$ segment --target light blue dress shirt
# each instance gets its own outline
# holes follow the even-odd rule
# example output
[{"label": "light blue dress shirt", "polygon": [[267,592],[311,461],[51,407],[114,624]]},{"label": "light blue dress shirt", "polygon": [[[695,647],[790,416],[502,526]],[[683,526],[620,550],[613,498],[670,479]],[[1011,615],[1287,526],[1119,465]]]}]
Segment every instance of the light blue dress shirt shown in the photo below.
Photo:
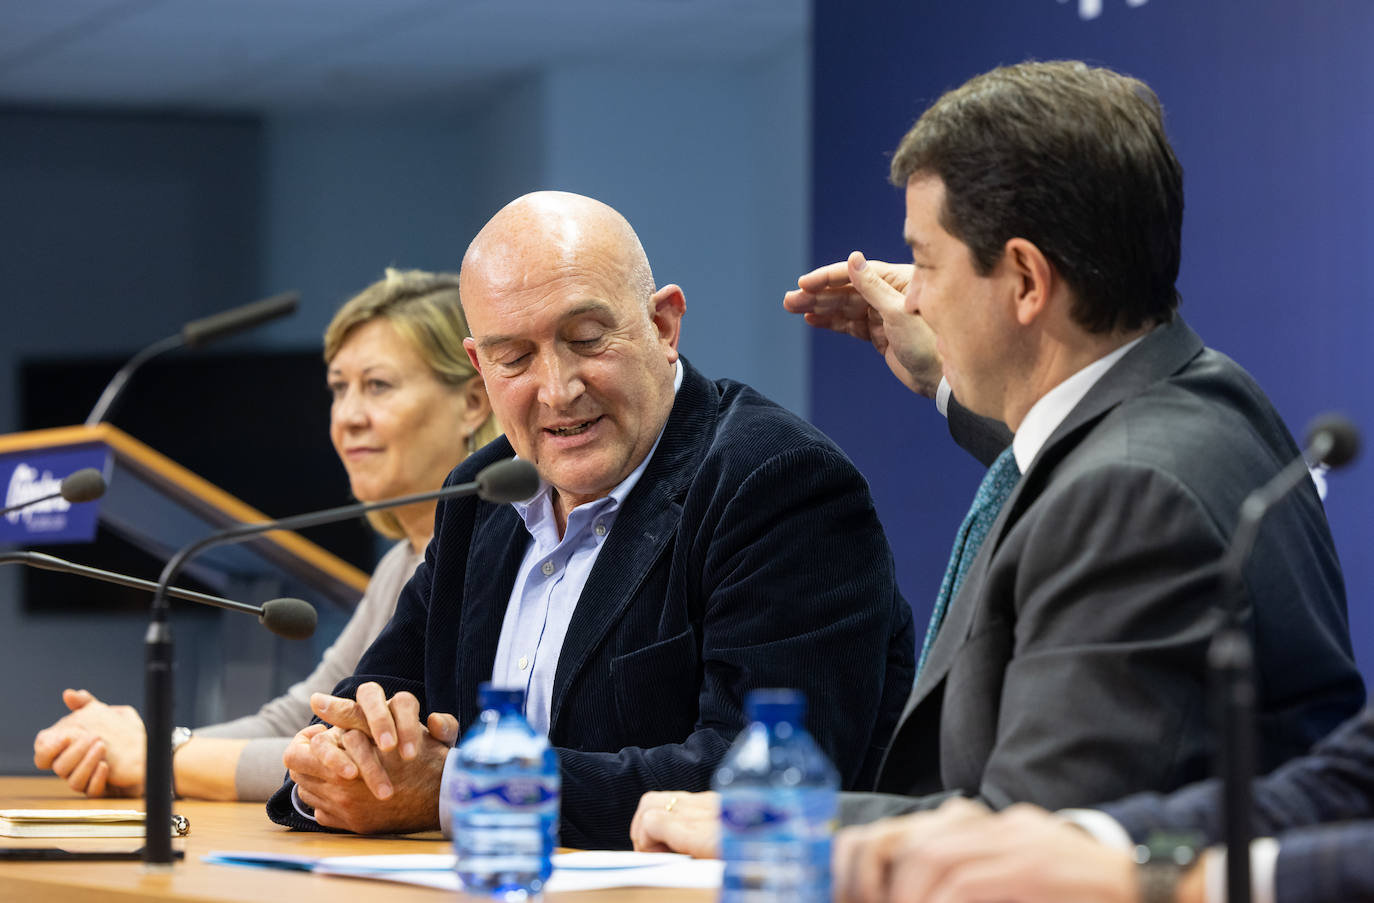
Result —
[{"label": "light blue dress shirt", "polygon": [[546,483],[528,503],[513,503],[531,537],[514,583],[499,638],[491,680],[495,686],[525,689],[524,717],[537,732],[548,734],[552,692],[561,647],[580,596],[623,502],[642,475],[653,452],[607,496],[579,506],[569,512],[564,536],[559,538],[551,487]]},{"label": "light blue dress shirt", "polygon": [[[652,460],[662,436],[661,431],[649,453],[636,469],[605,497],[574,508],[569,514],[563,537],[559,538],[553,509],[552,486],[542,481],[540,491],[528,503],[513,503],[531,537],[509,598],[495,657],[491,683],[504,687],[520,687],[526,689],[525,717],[539,733],[548,733],[553,683],[563,642],[581,593],[623,503]],[[455,752],[450,752],[441,785],[440,822],[445,836],[452,834],[448,809],[444,802],[448,797],[449,765]],[[680,388],[684,373],[680,360],[675,367],[674,394]]]}]

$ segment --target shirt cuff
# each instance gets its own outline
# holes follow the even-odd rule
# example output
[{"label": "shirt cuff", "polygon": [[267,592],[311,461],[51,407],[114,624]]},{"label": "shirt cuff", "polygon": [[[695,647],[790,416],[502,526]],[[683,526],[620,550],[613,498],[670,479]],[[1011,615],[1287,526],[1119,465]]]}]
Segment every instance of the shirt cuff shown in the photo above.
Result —
[{"label": "shirt cuff", "polygon": [[1115,819],[1101,811],[1086,809],[1066,809],[1056,813],[1059,817],[1079,827],[1105,846],[1124,851],[1132,851],[1135,845],[1127,832]]},{"label": "shirt cuff", "polygon": [[298,786],[293,783],[291,790],[291,801],[294,808],[298,814],[312,822],[318,823],[312,808],[303,803],[298,796]]},{"label": "shirt cuff", "polygon": [[952,393],[952,388],[943,375],[938,386],[935,401],[939,413],[947,418],[948,416],[947,410],[949,399]]},{"label": "shirt cuff", "polygon": [[[1254,841],[1250,847],[1251,867],[1251,903],[1275,903],[1275,878],[1279,844],[1274,838],[1261,838]],[[1203,861],[1206,903],[1226,903],[1226,852],[1220,848],[1208,852]]]},{"label": "shirt cuff", "polygon": [[439,815],[441,831],[445,838],[452,838],[452,829],[450,808],[447,804],[449,797],[450,774],[454,765],[454,758],[457,754],[457,746],[450,749],[447,755],[441,781],[439,797]]}]

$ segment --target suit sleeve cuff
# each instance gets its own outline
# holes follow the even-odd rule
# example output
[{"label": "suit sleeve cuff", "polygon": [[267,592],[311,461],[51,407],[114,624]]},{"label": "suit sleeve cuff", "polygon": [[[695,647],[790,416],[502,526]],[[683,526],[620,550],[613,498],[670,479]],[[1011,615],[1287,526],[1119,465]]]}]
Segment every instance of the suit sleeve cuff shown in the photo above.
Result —
[{"label": "suit sleeve cuff", "polygon": [[1126,831],[1115,819],[1101,811],[1088,809],[1067,809],[1057,812],[1058,816],[1082,829],[1103,845],[1123,851],[1132,851],[1135,845]]},{"label": "suit sleeve cuff", "polygon": [[458,749],[454,747],[448,752],[441,780],[439,796],[439,817],[442,834],[446,838],[452,838],[452,828],[450,807],[446,804],[449,797],[450,776],[455,757]]},{"label": "suit sleeve cuff", "polygon": [[[1275,879],[1279,845],[1274,838],[1260,838],[1253,842],[1250,849],[1251,865],[1251,903],[1275,903]],[[1208,852],[1203,861],[1206,903],[1226,903],[1226,854],[1223,849]]]},{"label": "suit sleeve cuff", "polygon": [[936,407],[942,416],[948,417],[947,411],[949,399],[952,393],[952,387],[942,375],[935,398]]}]

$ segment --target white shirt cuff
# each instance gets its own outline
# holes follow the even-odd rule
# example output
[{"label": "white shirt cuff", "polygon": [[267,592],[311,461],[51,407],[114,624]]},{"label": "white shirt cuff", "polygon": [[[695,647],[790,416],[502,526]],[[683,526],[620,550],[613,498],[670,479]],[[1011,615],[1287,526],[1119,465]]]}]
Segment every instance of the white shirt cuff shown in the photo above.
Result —
[{"label": "white shirt cuff", "polygon": [[938,386],[935,401],[939,413],[943,416],[948,417],[947,410],[949,399],[952,393],[952,388],[943,375]]},{"label": "white shirt cuff", "polygon": [[314,815],[312,810],[301,801],[298,795],[298,786],[293,783],[291,793],[291,801],[293,806],[298,814],[312,822],[318,823]]},{"label": "white shirt cuff", "polygon": [[[1275,903],[1275,880],[1279,843],[1274,838],[1261,838],[1252,842],[1250,850],[1251,864],[1251,903]],[[1209,850],[1203,862],[1204,874],[1206,903],[1226,903],[1226,853],[1223,849]]]},{"label": "white shirt cuff", "polygon": [[452,837],[452,829],[450,808],[447,803],[449,796],[450,775],[458,747],[450,748],[447,756],[441,780],[439,799],[439,817],[442,834],[446,838]]},{"label": "white shirt cuff", "polygon": [[1117,822],[1104,812],[1088,809],[1067,809],[1058,811],[1058,816],[1082,829],[1103,845],[1119,850],[1132,851],[1135,845],[1126,830]]}]

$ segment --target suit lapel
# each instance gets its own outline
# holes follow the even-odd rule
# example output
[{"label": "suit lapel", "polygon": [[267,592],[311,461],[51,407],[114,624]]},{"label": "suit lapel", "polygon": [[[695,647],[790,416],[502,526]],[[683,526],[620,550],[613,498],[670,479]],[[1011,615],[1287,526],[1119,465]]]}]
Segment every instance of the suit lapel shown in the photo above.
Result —
[{"label": "suit lapel", "polygon": [[558,661],[551,700],[550,735],[554,733],[564,701],[570,689],[599,646],[607,639],[680,524],[682,498],[698,470],[703,451],[714,432],[719,393],[714,384],[690,367],[683,358],[684,377],[653,458],[623,505],[590,573],[571,618]]},{"label": "suit lapel", "polygon": [[982,589],[992,557],[1011,528],[1038,495],[1059,462],[1078,443],[1078,434],[1123,401],[1139,393],[1145,387],[1178,371],[1203,350],[1203,342],[1179,316],[1152,332],[1102,376],[1053,433],[1008,498],[972,564],[958,595],[954,598],[922,672],[908,699],[899,724],[903,724],[914,710],[946,676],[960,648],[967,639],[983,597]]}]

